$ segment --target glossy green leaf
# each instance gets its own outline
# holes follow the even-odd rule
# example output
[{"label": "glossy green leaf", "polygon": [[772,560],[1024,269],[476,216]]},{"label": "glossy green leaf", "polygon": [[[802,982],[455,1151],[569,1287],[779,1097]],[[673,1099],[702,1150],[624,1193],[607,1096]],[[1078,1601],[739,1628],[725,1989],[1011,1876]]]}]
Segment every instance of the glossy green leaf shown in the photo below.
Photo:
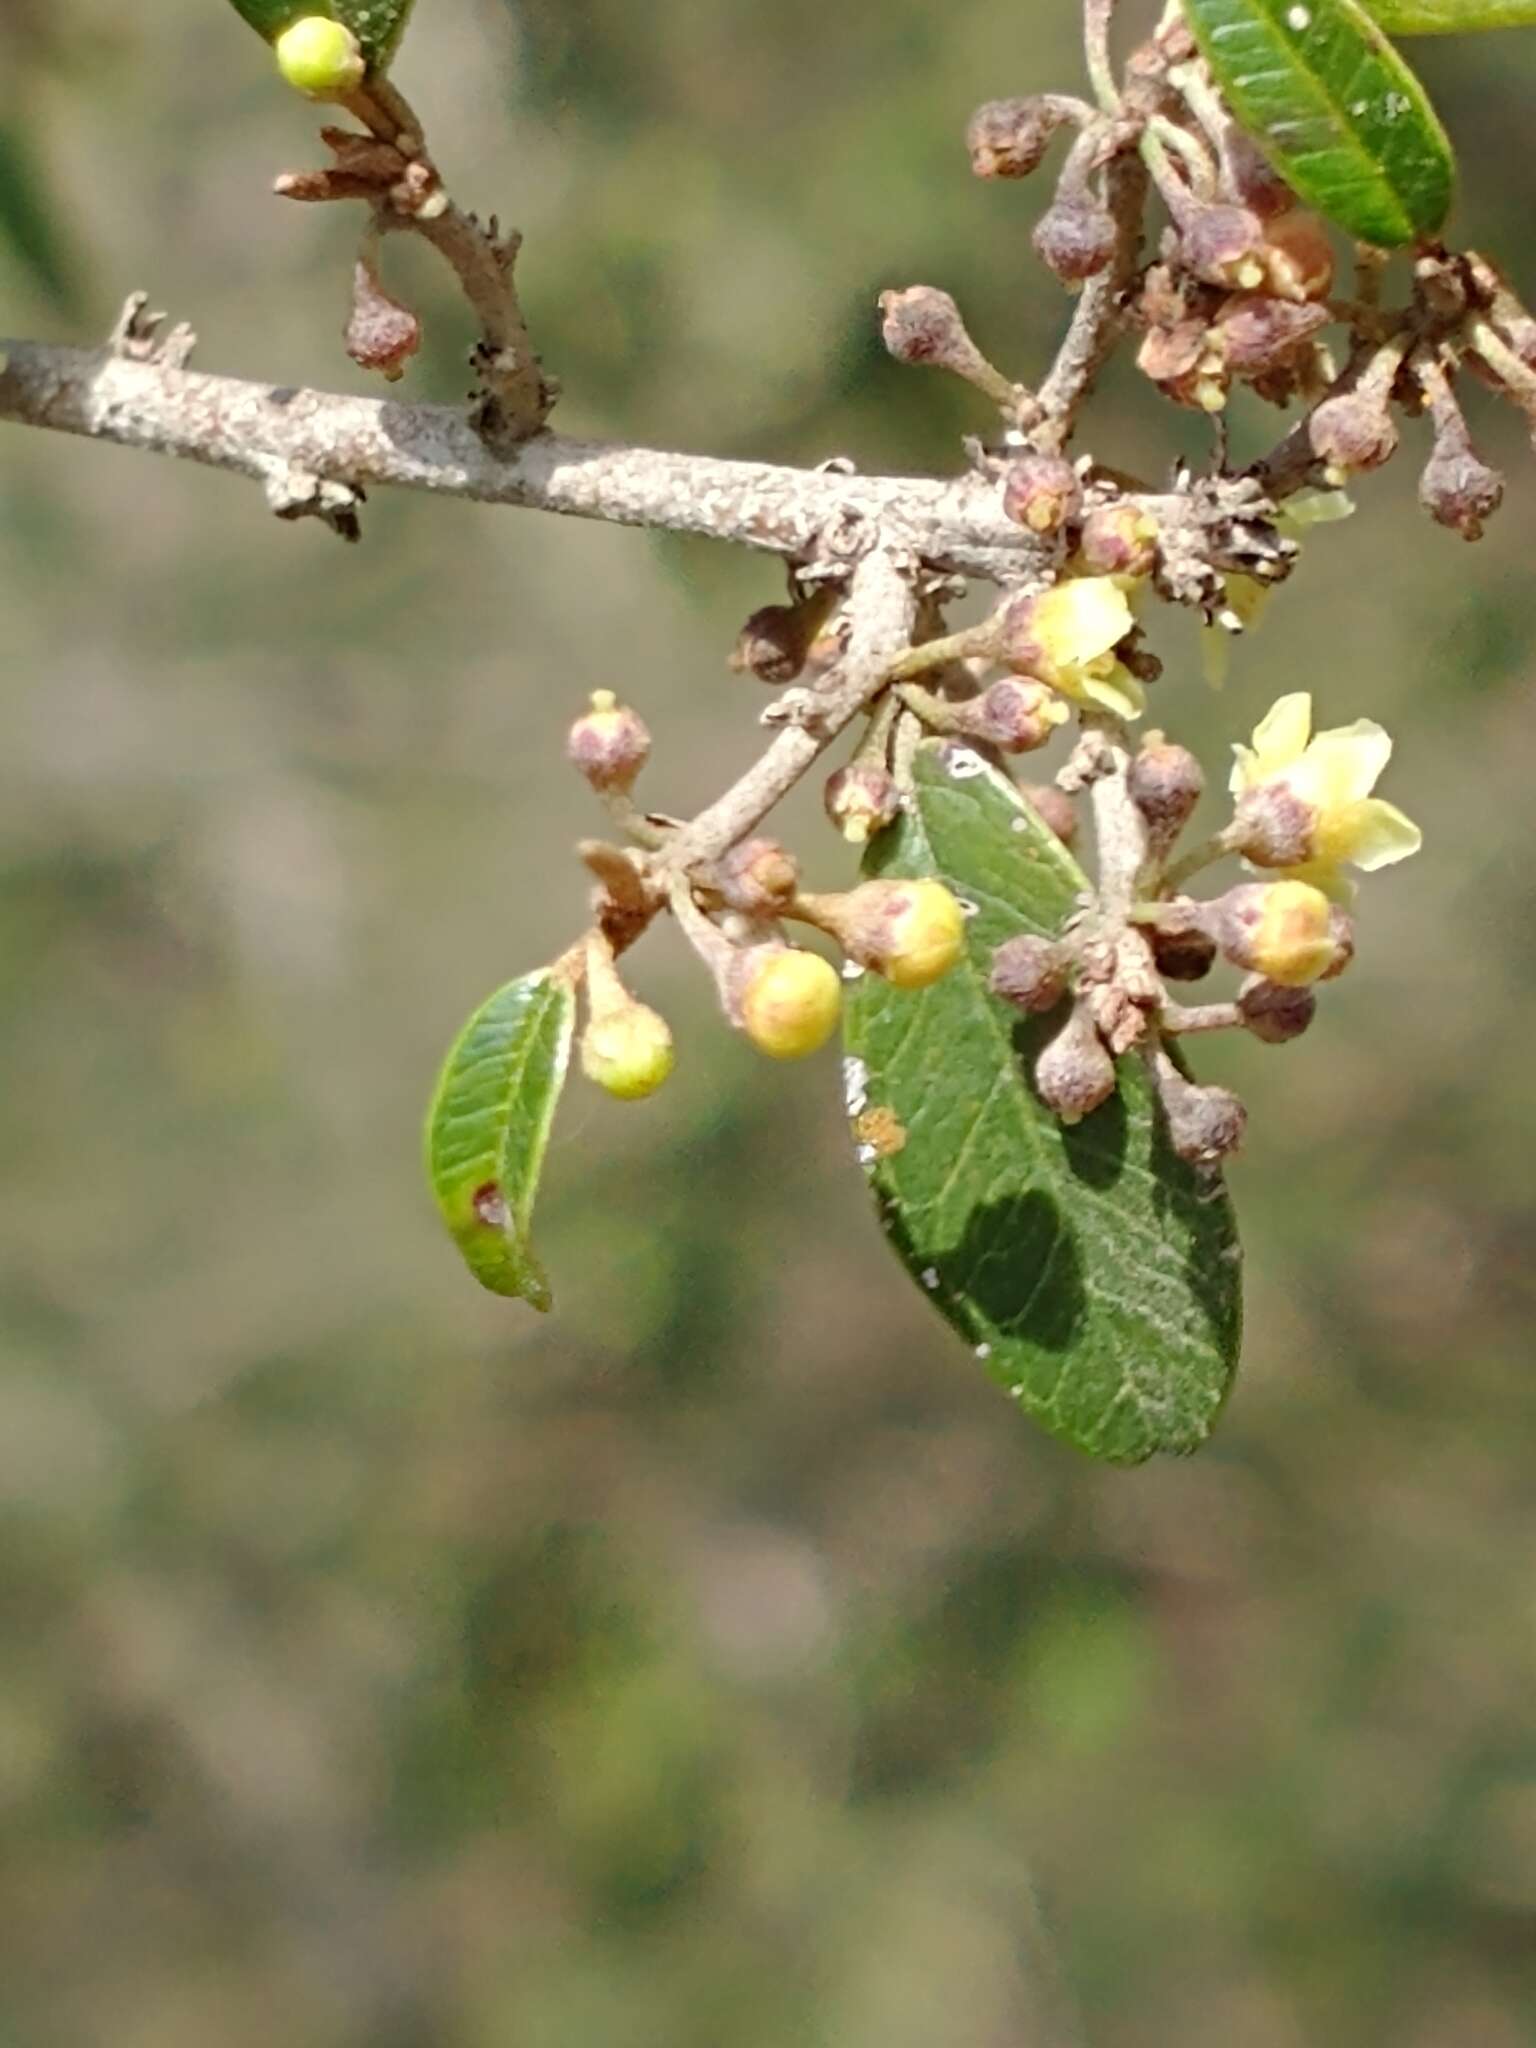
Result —
[{"label": "glossy green leaf", "polygon": [[1370,0],[1369,11],[1382,27],[1395,34],[1444,34],[1472,32],[1536,24],[1536,0]]},{"label": "glossy green leaf", "polygon": [[1387,248],[1437,234],[1451,206],[1455,164],[1447,137],[1415,75],[1357,0],[1183,0],[1186,17],[1233,113],[1305,202],[1359,240]]},{"label": "glossy green leaf", "polygon": [[270,43],[298,20],[318,15],[343,21],[356,36],[371,69],[383,72],[392,58],[408,20],[414,0],[230,0],[238,13]]},{"label": "glossy green leaf", "polygon": [[1055,1434],[1095,1457],[1123,1463],[1196,1448],[1212,1429],[1236,1369],[1241,1317],[1239,1253],[1232,1210],[1221,1183],[1203,1181],[1169,1149],[1149,1077],[1137,1058],[1122,1060],[1118,1095],[1079,1125],[1065,1129],[1037,1100],[1029,1080],[1034,1058],[1062,1018],[1025,1019],[990,994],[986,980],[995,947],[1020,931],[1057,934],[1087,884],[1081,871],[1008,782],[967,749],[927,742],[918,755],[913,809],[874,843],[867,865],[874,874],[941,877],[970,905],[968,959],[922,994],[901,993],[871,974],[850,984],[846,1017],[848,1108],[860,1160],[871,1179],[885,1232],[918,1285],[1019,1405]]},{"label": "glossy green leaf", "polygon": [[568,981],[546,968],[500,988],[471,1018],[447,1058],[430,1110],[426,1133],[427,1173],[443,1216],[471,1271],[490,1291],[523,1299],[542,1311],[552,1306],[550,1288],[530,1245],[530,1222],[551,1123],[566,1077],[575,1016],[575,997]]}]

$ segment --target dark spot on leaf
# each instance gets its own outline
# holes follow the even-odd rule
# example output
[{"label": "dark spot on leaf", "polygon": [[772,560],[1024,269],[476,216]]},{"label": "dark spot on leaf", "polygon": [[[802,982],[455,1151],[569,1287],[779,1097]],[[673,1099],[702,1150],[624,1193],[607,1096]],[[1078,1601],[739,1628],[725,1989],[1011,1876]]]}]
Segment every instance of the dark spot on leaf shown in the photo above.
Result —
[{"label": "dark spot on leaf", "polygon": [[489,1227],[503,1230],[507,1227],[509,1215],[502,1189],[499,1183],[493,1180],[485,1183],[476,1189],[472,1198],[472,1206],[479,1221]]}]

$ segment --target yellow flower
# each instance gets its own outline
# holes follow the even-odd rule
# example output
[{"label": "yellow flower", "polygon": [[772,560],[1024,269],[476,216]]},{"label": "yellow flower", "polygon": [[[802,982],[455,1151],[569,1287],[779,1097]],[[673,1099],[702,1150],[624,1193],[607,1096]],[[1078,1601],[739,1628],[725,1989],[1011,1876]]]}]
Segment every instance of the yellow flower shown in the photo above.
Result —
[{"label": "yellow flower", "polygon": [[1135,617],[1121,580],[1112,576],[1072,577],[1010,609],[1002,658],[1014,671],[1036,678],[1076,701],[1090,703],[1127,718],[1137,717],[1146,705],[1142,687],[1114,652],[1134,629]]},{"label": "yellow flower", "polygon": [[1338,899],[1353,892],[1340,870],[1347,863],[1369,873],[1408,857],[1420,848],[1423,834],[1399,809],[1371,794],[1392,753],[1392,740],[1385,730],[1371,719],[1313,734],[1311,694],[1301,691],[1281,698],[1254,731],[1252,747],[1238,746],[1230,787],[1237,800],[1238,848],[1253,865],[1311,882]]}]

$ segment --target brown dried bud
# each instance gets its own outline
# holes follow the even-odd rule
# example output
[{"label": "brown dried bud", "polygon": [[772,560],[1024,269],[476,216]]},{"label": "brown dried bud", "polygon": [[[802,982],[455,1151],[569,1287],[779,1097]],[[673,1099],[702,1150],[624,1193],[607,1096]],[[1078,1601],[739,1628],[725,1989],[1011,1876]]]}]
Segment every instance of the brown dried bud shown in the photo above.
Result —
[{"label": "brown dried bud", "polygon": [[1260,977],[1245,982],[1238,995],[1237,1005],[1244,1027],[1265,1044],[1281,1044],[1297,1038],[1309,1028],[1316,1014],[1316,997],[1310,987],[1286,987]]},{"label": "brown dried bud", "polygon": [[1092,574],[1140,577],[1150,574],[1156,562],[1159,528],[1153,516],[1124,500],[1093,509],[1084,521],[1079,550],[1084,567]]},{"label": "brown dried bud", "polygon": [[969,379],[990,368],[968,333],[955,300],[947,293],[934,287],[915,286],[901,290],[888,290],[880,295],[883,341],[888,352],[899,362],[940,368]]},{"label": "brown dried bud", "polygon": [[1006,753],[1026,753],[1044,746],[1071,715],[1059,695],[1039,681],[1009,676],[993,683],[979,696],[954,706],[955,725],[965,736],[993,746]]},{"label": "brown dried bud", "polygon": [[1225,1088],[1192,1084],[1171,1070],[1159,1074],[1159,1090],[1166,1115],[1169,1139],[1176,1154],[1191,1165],[1210,1170],[1239,1149],[1246,1133],[1247,1111],[1238,1097]]},{"label": "brown dried bud", "polygon": [[1165,740],[1161,733],[1149,733],[1130,764],[1127,777],[1128,792],[1145,822],[1150,853],[1160,861],[1173,846],[1194,811],[1204,790],[1204,774],[1197,759],[1188,749]]},{"label": "brown dried bud", "polygon": [[1198,928],[1183,932],[1152,931],[1150,935],[1155,964],[1164,980],[1181,983],[1198,982],[1206,977],[1214,965],[1218,950],[1214,939]]},{"label": "brown dried bud", "polygon": [[1213,333],[1227,368],[1243,378],[1266,374],[1293,362],[1331,318],[1326,306],[1295,303],[1261,294],[1242,294],[1228,300],[1218,316]]},{"label": "brown dried bud", "polygon": [[1081,501],[1081,484],[1074,466],[1062,457],[1028,452],[1011,463],[1006,473],[1003,492],[1003,513],[1031,533],[1043,535],[1057,532],[1077,516]]},{"label": "brown dried bud", "polygon": [[891,772],[879,762],[855,760],[828,777],[824,792],[824,805],[829,819],[848,843],[861,846],[896,819],[901,809],[900,791]]},{"label": "brown dried bud", "polygon": [[629,790],[649,757],[652,737],[638,714],[618,701],[613,691],[599,690],[591,694],[589,711],[574,723],[567,737],[567,757],[596,791]]},{"label": "brown dried bud", "polygon": [[385,290],[373,261],[364,254],[355,263],[351,313],[345,331],[346,352],[361,367],[379,372],[390,382],[403,376],[406,362],[419,351],[422,339],[421,324],[413,312]]},{"label": "brown dried bud", "polygon": [[1481,539],[1486,520],[1501,507],[1506,483],[1503,475],[1483,461],[1472,444],[1463,423],[1458,420],[1440,431],[1419,484],[1419,503],[1438,523],[1458,532],[1468,541]]},{"label": "brown dried bud", "polygon": [[1202,281],[1231,289],[1255,290],[1266,281],[1264,224],[1244,206],[1190,203],[1179,222],[1179,252],[1185,268]]},{"label": "brown dried bud", "polygon": [[1071,118],[1063,102],[1049,97],[1027,97],[990,101],[977,109],[968,126],[966,142],[974,175],[985,178],[1023,178],[1040,166],[1055,132]]},{"label": "brown dried bud", "polygon": [[1020,793],[1050,832],[1064,845],[1070,846],[1075,842],[1078,831],[1078,814],[1072,798],[1053,784],[1021,786]]},{"label": "brown dried bud", "polygon": [[1307,862],[1316,851],[1316,836],[1320,820],[1318,809],[1295,794],[1283,781],[1261,782],[1243,793],[1236,806],[1231,834],[1232,848],[1258,868],[1294,868]]},{"label": "brown dried bud", "polygon": [[1035,1063],[1034,1078],[1041,1101],[1065,1124],[1075,1124],[1094,1111],[1114,1093],[1117,1084],[1114,1064],[1085,1005],[1077,1004],[1062,1029],[1043,1050]]},{"label": "brown dried bud", "polygon": [[1027,1014],[1043,1014],[1055,1008],[1068,993],[1071,961],[1066,949],[1057,943],[1034,935],[1021,935],[1004,943],[994,953],[989,982],[992,993]]},{"label": "brown dried bud", "polygon": [[780,685],[793,681],[803,669],[826,611],[823,604],[776,604],[760,608],[751,615],[742,627],[728,664],[734,672],[751,674],[766,683]]},{"label": "brown dried bud", "polygon": [[1035,250],[1046,267],[1063,283],[1080,283],[1104,270],[1114,258],[1117,236],[1114,220],[1106,208],[1085,191],[1060,194],[1036,225],[1032,239]]},{"label": "brown dried bud", "polygon": [[736,844],[717,863],[713,879],[718,894],[728,907],[754,918],[771,920],[781,916],[797,894],[799,879],[798,864],[780,842],[766,837],[757,837]]},{"label": "brown dried bud", "polygon": [[1271,290],[1284,299],[1299,302],[1326,300],[1334,280],[1334,251],[1325,227],[1316,215],[1298,207],[1266,222],[1263,231],[1263,258]]},{"label": "brown dried bud", "polygon": [[1307,423],[1312,449],[1329,471],[1341,479],[1357,472],[1372,470],[1389,460],[1399,444],[1399,431],[1386,399],[1362,388],[1326,399],[1314,409]]}]

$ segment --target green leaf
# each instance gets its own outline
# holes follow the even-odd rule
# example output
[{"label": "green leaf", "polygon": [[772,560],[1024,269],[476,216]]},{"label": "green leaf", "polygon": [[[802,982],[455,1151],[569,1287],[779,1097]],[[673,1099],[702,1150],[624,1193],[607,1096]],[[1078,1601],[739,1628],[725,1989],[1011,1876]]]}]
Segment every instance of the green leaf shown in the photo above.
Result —
[{"label": "green leaf", "polygon": [[575,1016],[575,996],[567,979],[546,968],[503,986],[472,1016],[447,1058],[430,1110],[426,1133],[427,1174],[444,1219],[474,1276],[491,1291],[524,1299],[543,1312],[552,1305],[549,1285],[529,1243],[530,1221],[551,1124],[566,1076]]},{"label": "green leaf", "polygon": [[1183,0],[1185,14],[1221,90],[1242,125],[1306,202],[1359,240],[1385,247],[1404,245],[1439,232],[1449,209],[1455,176],[1452,149],[1420,83],[1358,0]]},{"label": "green leaf", "polygon": [[339,20],[354,32],[372,71],[383,72],[391,61],[409,17],[414,0],[230,0],[238,13],[268,42],[273,42],[299,19],[318,16]]},{"label": "green leaf", "polygon": [[17,125],[0,120],[0,240],[6,241],[40,288],[62,307],[72,310],[78,301],[51,199],[29,138]]},{"label": "green leaf", "polygon": [[1065,1129],[1037,1100],[1029,1080],[1034,1058],[1062,1018],[1024,1019],[988,992],[989,961],[998,944],[1022,931],[1056,935],[1088,885],[1081,871],[1010,784],[967,749],[928,742],[918,751],[914,807],[871,847],[869,871],[901,877],[938,876],[974,907],[966,961],[926,992],[906,995],[868,974],[851,984],[846,1014],[848,1106],[860,1160],[871,1178],[885,1232],[919,1286],[1021,1406],[1054,1433],[1096,1458],[1125,1463],[1196,1448],[1211,1431],[1236,1370],[1241,1316],[1239,1253],[1232,1210],[1221,1183],[1201,1180],[1168,1147],[1149,1076],[1135,1057],[1121,1061],[1119,1093],[1080,1125]]},{"label": "green leaf", "polygon": [[1382,27],[1393,33],[1414,34],[1461,33],[1536,24],[1536,0],[1370,0],[1370,12]]}]

